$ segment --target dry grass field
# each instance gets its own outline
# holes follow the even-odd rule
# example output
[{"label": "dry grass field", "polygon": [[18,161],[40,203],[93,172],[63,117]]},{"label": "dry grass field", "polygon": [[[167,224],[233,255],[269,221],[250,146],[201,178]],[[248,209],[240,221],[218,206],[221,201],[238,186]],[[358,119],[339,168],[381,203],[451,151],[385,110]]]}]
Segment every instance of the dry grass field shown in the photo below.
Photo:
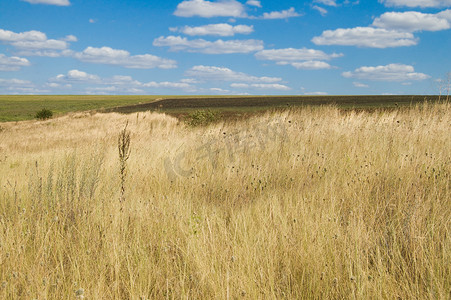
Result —
[{"label": "dry grass field", "polygon": [[[283,112],[271,112],[241,121],[221,121],[208,126],[190,127],[167,115],[147,112],[128,115],[77,113],[45,121],[28,121],[0,124],[0,299],[359,299],[450,299],[451,293],[451,104],[427,104],[387,111],[344,111],[332,106],[293,108]],[[130,150],[121,161],[118,152],[118,138],[128,122],[123,138],[130,132]]]}]

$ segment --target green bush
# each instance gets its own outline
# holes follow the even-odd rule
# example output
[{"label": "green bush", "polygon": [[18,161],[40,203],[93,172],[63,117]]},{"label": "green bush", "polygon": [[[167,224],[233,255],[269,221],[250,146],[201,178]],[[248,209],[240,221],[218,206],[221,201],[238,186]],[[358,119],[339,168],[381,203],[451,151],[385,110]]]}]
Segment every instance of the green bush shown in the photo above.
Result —
[{"label": "green bush", "polygon": [[219,116],[219,113],[206,109],[208,110],[198,110],[194,112],[189,114],[185,119],[185,121],[188,125],[193,126],[204,126],[209,124],[217,120]]},{"label": "green bush", "polygon": [[37,112],[35,116],[37,119],[44,120],[52,118],[53,114],[53,112],[51,110],[44,108]]}]

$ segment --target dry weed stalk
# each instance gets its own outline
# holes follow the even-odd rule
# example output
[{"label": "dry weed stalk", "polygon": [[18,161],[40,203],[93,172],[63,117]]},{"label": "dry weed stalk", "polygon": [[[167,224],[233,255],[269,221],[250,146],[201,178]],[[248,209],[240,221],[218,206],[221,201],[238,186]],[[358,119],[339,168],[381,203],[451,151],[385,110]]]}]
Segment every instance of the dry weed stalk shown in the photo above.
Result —
[{"label": "dry weed stalk", "polygon": [[124,128],[120,133],[118,139],[118,146],[120,166],[120,179],[121,183],[120,196],[120,202],[125,201],[125,182],[127,174],[127,161],[130,156],[130,132],[131,131],[127,130],[128,124],[128,120]]}]

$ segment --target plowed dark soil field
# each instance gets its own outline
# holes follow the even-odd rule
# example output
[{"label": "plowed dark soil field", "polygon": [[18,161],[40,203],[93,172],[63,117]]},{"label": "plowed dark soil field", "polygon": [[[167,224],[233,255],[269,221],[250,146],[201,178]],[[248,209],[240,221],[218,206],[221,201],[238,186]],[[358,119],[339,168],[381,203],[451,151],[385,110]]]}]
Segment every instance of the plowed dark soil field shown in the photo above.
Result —
[{"label": "plowed dark soil field", "polygon": [[[241,116],[260,112],[271,109],[281,109],[289,107],[325,105],[336,105],[341,108],[346,109],[368,110],[381,109],[391,109],[406,106],[414,105],[425,101],[434,102],[438,101],[439,96],[409,95],[392,95],[384,96],[373,95],[369,96],[258,96],[236,97],[203,97],[181,98],[169,98],[161,99],[148,103],[144,103],[117,107],[104,110],[106,112],[132,113],[146,111],[160,111],[174,116],[181,117],[194,111],[208,109],[219,112],[224,116]],[[441,99],[447,99],[442,96]]]}]

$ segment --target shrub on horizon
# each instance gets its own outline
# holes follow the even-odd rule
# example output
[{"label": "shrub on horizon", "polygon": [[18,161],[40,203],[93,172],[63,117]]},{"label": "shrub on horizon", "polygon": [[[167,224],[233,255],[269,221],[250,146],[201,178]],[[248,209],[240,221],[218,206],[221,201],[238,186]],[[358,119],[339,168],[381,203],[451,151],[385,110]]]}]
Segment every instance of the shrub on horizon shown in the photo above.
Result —
[{"label": "shrub on horizon", "polygon": [[186,123],[191,126],[204,126],[209,124],[213,122],[218,119],[218,113],[208,109],[206,110],[198,110],[188,115],[185,120]]},{"label": "shrub on horizon", "polygon": [[42,109],[36,113],[35,118],[42,120],[46,120],[52,118],[53,116],[53,112],[51,110],[44,108]]}]

